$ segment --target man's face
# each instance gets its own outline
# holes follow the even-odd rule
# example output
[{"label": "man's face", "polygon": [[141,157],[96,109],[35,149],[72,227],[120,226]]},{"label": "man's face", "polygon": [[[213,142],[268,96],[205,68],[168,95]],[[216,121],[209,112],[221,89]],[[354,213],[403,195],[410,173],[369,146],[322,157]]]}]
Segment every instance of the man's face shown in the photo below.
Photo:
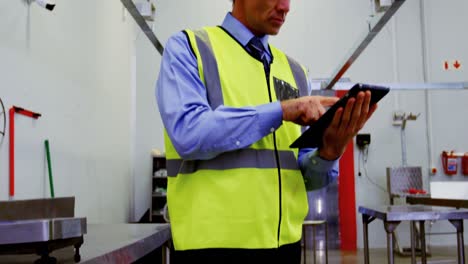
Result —
[{"label": "man's face", "polygon": [[234,5],[233,14],[238,19],[256,35],[262,35],[266,34],[271,35],[276,35],[285,21],[286,15],[289,11],[290,4],[290,0],[236,0]]}]

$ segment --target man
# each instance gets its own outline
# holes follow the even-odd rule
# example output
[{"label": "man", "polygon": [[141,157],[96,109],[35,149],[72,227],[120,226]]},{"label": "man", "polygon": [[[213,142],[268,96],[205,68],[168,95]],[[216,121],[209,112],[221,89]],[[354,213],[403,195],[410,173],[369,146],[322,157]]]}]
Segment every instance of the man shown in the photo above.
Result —
[{"label": "man", "polygon": [[268,35],[277,35],[284,22],[290,6],[290,0],[234,0],[232,12],[227,14],[221,26],[194,31],[186,30],[171,37],[167,43],[156,88],[158,105],[166,131],[165,139],[168,174],[168,204],[172,234],[176,252],[174,258],[177,263],[300,263],[301,225],[308,211],[306,191],[302,174],[315,177],[318,182],[327,183],[337,175],[337,160],[343,153],[347,144],[372,114],[376,107],[369,107],[370,93],[360,93],[356,99],[351,99],[344,109],[338,110],[331,125],[324,134],[322,147],[318,149],[303,149],[299,152],[288,147],[301,133],[301,126],[306,126],[317,120],[338,98],[310,96],[306,72],[302,66],[268,43]]}]

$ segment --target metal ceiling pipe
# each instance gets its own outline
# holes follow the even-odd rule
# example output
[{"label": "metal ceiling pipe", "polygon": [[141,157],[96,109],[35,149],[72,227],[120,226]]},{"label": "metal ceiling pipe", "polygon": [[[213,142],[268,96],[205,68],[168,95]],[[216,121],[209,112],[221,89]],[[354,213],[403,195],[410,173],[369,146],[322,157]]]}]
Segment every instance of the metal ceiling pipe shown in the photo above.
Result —
[{"label": "metal ceiling pipe", "polygon": [[386,24],[393,16],[403,4],[407,0],[394,0],[391,5],[380,18],[375,18],[379,20],[373,26],[371,21],[369,24],[369,29],[363,35],[356,43],[345,57],[344,61],[338,68],[332,76],[325,89],[332,89],[336,83],[344,74],[361,54],[370,43]]}]

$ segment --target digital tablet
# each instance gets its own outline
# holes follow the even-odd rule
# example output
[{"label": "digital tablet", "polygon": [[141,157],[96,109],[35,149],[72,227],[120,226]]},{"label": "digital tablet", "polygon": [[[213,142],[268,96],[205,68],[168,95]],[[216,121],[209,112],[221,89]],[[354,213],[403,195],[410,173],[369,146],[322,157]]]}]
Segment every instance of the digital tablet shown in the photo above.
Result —
[{"label": "digital tablet", "polygon": [[350,98],[356,97],[360,91],[371,91],[371,105],[375,104],[381,99],[391,90],[387,87],[365,84],[358,83],[353,86],[344,96],[327,110],[317,121],[310,125],[308,129],[298,138],[289,146],[292,148],[304,148],[309,147],[316,148],[321,146],[322,144],[323,133],[332,121],[336,111],[341,107],[345,107],[348,100]]}]

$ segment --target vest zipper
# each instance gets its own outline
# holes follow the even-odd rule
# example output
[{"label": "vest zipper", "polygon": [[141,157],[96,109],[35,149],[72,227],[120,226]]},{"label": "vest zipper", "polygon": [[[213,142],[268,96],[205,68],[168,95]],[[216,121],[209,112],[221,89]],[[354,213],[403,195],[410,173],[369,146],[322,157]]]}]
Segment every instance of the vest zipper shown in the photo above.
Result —
[{"label": "vest zipper", "polygon": [[[278,149],[276,141],[276,132],[273,132],[274,147],[275,153],[275,158],[277,166],[278,174],[278,184],[279,190],[278,188],[279,194],[279,216],[277,234],[277,245],[279,248],[280,240],[281,221],[282,217],[282,188],[281,173],[281,169],[279,156]],[[270,84],[270,70],[267,71],[264,67],[264,69],[268,90],[269,100],[271,104],[272,100],[271,89]],[[270,63],[269,68],[271,65]]]}]

